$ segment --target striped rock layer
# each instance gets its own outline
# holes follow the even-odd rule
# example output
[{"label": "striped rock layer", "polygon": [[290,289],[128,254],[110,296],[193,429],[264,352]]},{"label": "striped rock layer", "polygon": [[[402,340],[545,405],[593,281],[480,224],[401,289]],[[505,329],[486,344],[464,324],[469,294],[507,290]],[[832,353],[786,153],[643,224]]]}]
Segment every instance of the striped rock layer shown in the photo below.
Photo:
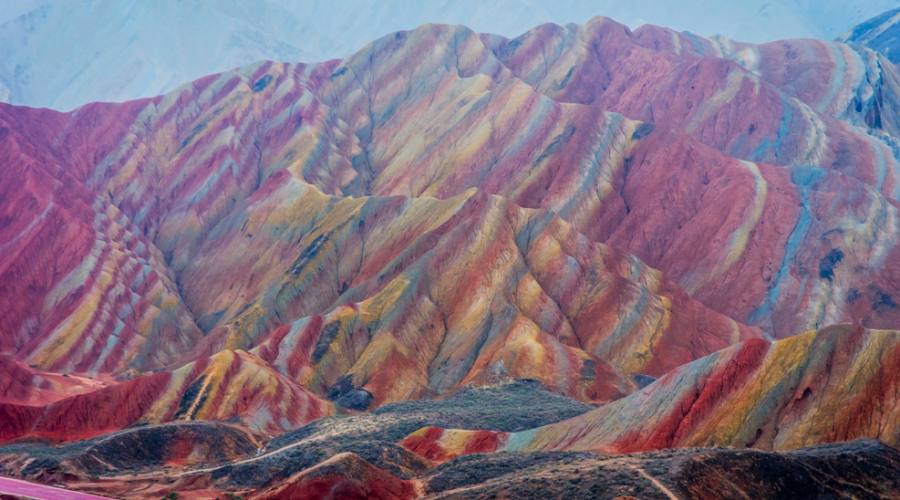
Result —
[{"label": "striped rock layer", "polygon": [[214,356],[199,359],[176,370],[143,375],[96,390],[62,398],[42,405],[33,401],[0,403],[0,418],[4,423],[0,432],[0,440],[6,441],[25,437],[59,441],[83,439],[111,432],[136,424],[149,424],[180,420],[221,420],[236,421],[253,430],[264,433],[274,433],[297,427],[333,412],[333,406],[275,371],[257,357],[244,351],[223,350]]},{"label": "striped rock layer", "polygon": [[900,401],[898,394],[900,351],[900,332],[837,326],[773,342],[750,340],[678,368],[638,392],[571,419],[522,432],[506,433],[472,430],[446,430],[428,426],[405,438],[402,445],[430,459],[441,461],[463,454],[490,451],[593,451],[620,453],[679,447],[712,446],[749,447],[782,451],[820,443],[872,438],[894,446],[900,445]]},{"label": "striped rock layer", "polygon": [[[347,59],[312,65],[267,63],[194,81],[165,96],[119,104],[92,104],[67,114],[0,105],[0,350],[38,370],[121,379],[101,390],[129,394],[136,403],[109,422],[76,429],[85,434],[137,421],[236,417],[263,431],[290,429],[332,409],[322,398],[352,395],[364,406],[445,393],[461,386],[512,377],[538,379],[555,390],[589,401],[606,402],[634,391],[633,374],[661,375],[678,366],[750,338],[780,337],[845,321],[883,329],[900,324],[900,162],[897,144],[898,68],[873,52],[836,43],[794,41],[758,46],[698,38],[650,26],[635,31],[601,17],[581,26],[540,26],[513,41],[452,26],[430,25],[378,39]],[[26,408],[27,393],[10,400],[19,435],[59,432],[52,417],[64,404],[87,409],[93,392]]]}]

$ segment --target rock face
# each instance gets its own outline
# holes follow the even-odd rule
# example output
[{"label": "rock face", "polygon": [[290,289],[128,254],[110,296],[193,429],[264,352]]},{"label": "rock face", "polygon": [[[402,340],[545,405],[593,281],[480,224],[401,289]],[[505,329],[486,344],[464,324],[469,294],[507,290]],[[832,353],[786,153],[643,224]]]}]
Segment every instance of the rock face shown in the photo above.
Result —
[{"label": "rock face", "polygon": [[[757,46],[646,27],[635,30],[599,17],[583,25],[543,25],[515,39],[479,34],[460,26],[429,25],[378,39],[351,57],[319,64],[266,63],[203,78],[164,96],[119,104],[92,104],[70,113],[0,105],[0,414],[0,441],[93,439],[132,426],[227,420],[255,438],[284,445],[222,467],[189,469],[173,478],[171,489],[267,490],[274,497],[322,487],[360,495],[408,495],[432,464],[461,455],[499,450],[628,452],[692,446],[737,446],[781,451],[828,442],[870,437],[897,446],[900,301],[900,170],[897,68],[880,54],[857,46],[800,39]],[[440,410],[442,398],[521,378],[597,408],[578,416],[568,410],[540,419],[374,417],[412,399]],[[346,446],[340,437],[388,424],[397,423],[363,448]],[[134,480],[154,496],[146,475],[109,479],[119,487]],[[206,436],[184,432],[182,440],[208,450]]]},{"label": "rock face", "polygon": [[[4,279],[7,329],[20,335],[7,341],[19,357],[46,369],[115,373],[176,365],[229,348],[256,349],[261,358],[323,397],[342,376],[351,375],[353,386],[372,393],[376,404],[441,392],[461,384],[510,377],[536,378],[561,391],[590,400],[607,401],[631,391],[632,385],[624,375],[639,372],[657,376],[682,363],[760,333],[692,300],[681,288],[635,258],[589,238],[564,219],[539,205],[527,209],[445,173],[443,163],[430,168],[449,184],[441,198],[377,193],[364,152],[353,154],[360,139],[340,130],[331,131],[348,143],[348,152],[312,147],[324,127],[341,126],[342,119],[315,116],[320,105],[307,88],[331,80],[334,67],[259,66],[247,77],[238,73],[210,78],[161,100],[85,108],[70,116],[52,115],[65,135],[76,131],[81,120],[110,122],[96,150],[72,162],[65,171],[74,178],[58,189],[103,190],[90,207],[119,206],[114,234],[101,233],[105,219],[84,208],[77,216],[96,218],[98,228],[86,225],[81,255],[71,242],[36,237],[65,197],[21,188],[16,193],[34,206],[33,224],[9,228],[16,251],[8,254],[9,273],[33,273]],[[523,155],[532,155],[549,175],[561,165],[561,139],[547,133],[537,145],[523,144]],[[65,267],[49,276],[40,276],[42,247],[56,244],[73,253]],[[40,113],[18,108],[6,109],[32,142],[48,131],[37,126]],[[24,137],[12,132],[5,143],[25,160],[54,165],[55,150],[18,152]],[[639,125],[611,113],[606,127],[627,145]],[[309,101],[311,108],[294,117],[285,114],[287,103]],[[519,83],[507,88],[565,110]],[[513,172],[512,157],[492,175],[497,181]],[[197,91],[199,114],[180,100]],[[572,205],[573,214],[591,207],[597,195],[584,191],[585,209]],[[27,287],[34,300],[24,303],[11,299]],[[177,145],[165,146],[180,128],[187,127]],[[455,156],[458,140],[438,142]],[[114,240],[123,255],[101,247]],[[241,139],[245,127],[260,139]],[[598,174],[579,172],[583,184]],[[477,111],[471,119],[484,122],[489,116]],[[304,175],[304,161],[316,166]],[[378,371],[389,360],[393,371]],[[27,170],[51,176],[38,166]]]}]

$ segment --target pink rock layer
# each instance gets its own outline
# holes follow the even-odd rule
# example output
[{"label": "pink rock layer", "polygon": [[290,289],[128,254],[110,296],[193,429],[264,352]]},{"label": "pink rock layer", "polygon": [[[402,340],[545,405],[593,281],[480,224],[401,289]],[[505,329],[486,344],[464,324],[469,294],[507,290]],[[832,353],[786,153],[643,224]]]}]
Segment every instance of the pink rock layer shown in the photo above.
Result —
[{"label": "pink rock layer", "polygon": [[591,451],[622,453],[680,447],[749,447],[783,451],[820,443],[872,438],[896,447],[900,442],[900,402],[896,397],[900,356],[900,332],[836,326],[774,342],[753,339],[678,368],[638,392],[571,419],[530,430],[512,433],[424,428],[403,439],[402,446],[429,459],[439,461],[470,453],[500,451]]}]

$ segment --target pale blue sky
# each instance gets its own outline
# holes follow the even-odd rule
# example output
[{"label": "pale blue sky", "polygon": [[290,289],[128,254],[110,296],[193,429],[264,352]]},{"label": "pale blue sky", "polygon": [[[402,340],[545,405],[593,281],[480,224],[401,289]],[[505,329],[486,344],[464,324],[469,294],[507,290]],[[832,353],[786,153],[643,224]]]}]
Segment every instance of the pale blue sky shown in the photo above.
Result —
[{"label": "pale blue sky", "polygon": [[705,35],[721,34],[739,40],[759,42],[783,38],[811,37],[832,39],[864,19],[900,4],[898,0],[413,0],[0,0],[0,101],[67,109],[95,100],[121,100],[162,93],[197,77],[264,59],[311,62],[347,56],[373,39],[397,30],[410,29],[427,22],[463,24],[475,30],[514,36],[544,22],[582,22],[601,14],[634,27],[648,22]]}]

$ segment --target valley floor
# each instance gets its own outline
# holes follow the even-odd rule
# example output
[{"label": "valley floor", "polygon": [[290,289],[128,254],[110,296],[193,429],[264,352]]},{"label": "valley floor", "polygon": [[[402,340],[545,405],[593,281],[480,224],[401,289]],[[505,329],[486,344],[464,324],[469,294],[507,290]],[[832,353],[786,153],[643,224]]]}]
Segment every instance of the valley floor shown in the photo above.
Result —
[{"label": "valley floor", "polygon": [[490,446],[467,448],[465,455],[432,461],[404,446],[404,438],[425,426],[480,428],[510,432],[527,430],[586,413],[593,407],[549,392],[535,382],[523,381],[491,387],[466,389],[446,399],[392,404],[368,414],[327,417],[259,445],[254,435],[237,426],[208,422],[184,422],[131,428],[99,438],[57,446],[27,441],[0,447],[0,473],[61,485],[86,493],[63,492],[11,479],[0,480],[0,488],[15,484],[19,489],[8,492],[40,498],[90,498],[90,494],[121,498],[160,498],[177,491],[178,498],[221,498],[235,495],[247,498],[321,498],[330,492],[333,498],[618,498],[732,498],[750,495],[765,498],[890,498],[900,492],[900,451],[874,440],[861,440],[781,452],[726,448],[688,448],[629,454],[606,454],[591,452],[487,452]]}]

